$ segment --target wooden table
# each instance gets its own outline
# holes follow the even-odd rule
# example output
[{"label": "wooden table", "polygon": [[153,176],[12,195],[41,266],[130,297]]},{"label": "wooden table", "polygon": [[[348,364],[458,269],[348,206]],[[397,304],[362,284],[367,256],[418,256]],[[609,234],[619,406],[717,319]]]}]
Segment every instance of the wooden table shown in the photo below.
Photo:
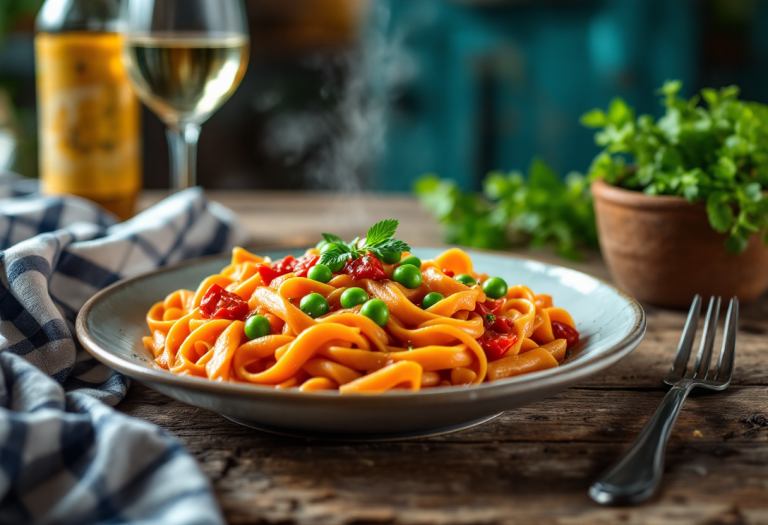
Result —
[{"label": "wooden table", "polygon": [[[587,498],[588,485],[629,444],[659,404],[664,394],[661,381],[671,362],[684,321],[685,313],[646,307],[649,328],[642,344],[628,357],[605,372],[554,397],[505,414],[490,423],[465,431],[440,437],[379,444],[357,444],[309,441],[268,435],[233,424],[217,414],[182,404],[135,384],[118,408],[128,414],[153,422],[178,437],[200,463],[213,485],[230,523],[331,524],[617,524],[665,524],[669,523],[768,524],[768,297],[742,309],[735,374],[732,386],[725,393],[692,396],[686,403],[673,432],[667,453],[667,471],[660,494],[644,505],[631,508],[602,508]],[[401,219],[400,235],[414,244],[435,243],[441,234],[433,219],[408,197],[269,193],[211,193],[211,197],[234,209],[262,245],[288,241],[315,242],[319,230],[352,237],[376,220],[393,216]],[[603,277],[608,273],[596,255],[587,262],[570,266]],[[531,257],[563,263],[546,252],[525,252]],[[144,204],[157,200],[158,194],[150,194]]]}]

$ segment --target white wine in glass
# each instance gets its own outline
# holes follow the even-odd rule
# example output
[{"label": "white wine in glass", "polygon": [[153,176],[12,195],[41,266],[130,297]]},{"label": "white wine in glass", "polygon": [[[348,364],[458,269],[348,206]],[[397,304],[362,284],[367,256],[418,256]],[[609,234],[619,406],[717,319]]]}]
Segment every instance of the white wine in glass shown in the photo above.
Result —
[{"label": "white wine in glass", "polygon": [[175,191],[195,185],[196,146],[201,124],[227,100],[239,85],[247,66],[249,51],[249,43],[242,6],[238,0],[126,0],[124,6],[124,46],[123,59],[137,94],[167,125],[172,169],[171,186]]}]

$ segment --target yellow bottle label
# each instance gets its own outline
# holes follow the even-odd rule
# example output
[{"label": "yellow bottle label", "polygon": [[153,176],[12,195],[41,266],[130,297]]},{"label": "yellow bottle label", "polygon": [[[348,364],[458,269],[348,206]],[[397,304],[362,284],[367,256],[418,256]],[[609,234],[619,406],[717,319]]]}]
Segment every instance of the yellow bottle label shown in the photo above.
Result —
[{"label": "yellow bottle label", "polygon": [[47,193],[71,193],[98,201],[133,196],[141,189],[140,109],[137,99],[131,88],[121,61],[122,38],[119,34],[105,33],[73,32],[60,34],[41,33],[35,37],[40,143],[40,172],[43,191]]}]

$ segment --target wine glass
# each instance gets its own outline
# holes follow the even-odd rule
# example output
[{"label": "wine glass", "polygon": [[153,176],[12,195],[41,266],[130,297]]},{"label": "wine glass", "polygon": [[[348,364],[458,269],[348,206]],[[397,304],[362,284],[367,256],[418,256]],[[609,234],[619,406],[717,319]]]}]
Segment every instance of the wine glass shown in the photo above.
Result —
[{"label": "wine glass", "polygon": [[196,153],[201,124],[206,120],[228,99],[238,86],[246,70],[249,53],[249,41],[246,17],[242,0],[123,0],[121,14],[121,31],[124,37],[123,50],[123,61],[132,84],[140,99],[166,124],[171,163],[171,190],[176,191],[196,185]]}]

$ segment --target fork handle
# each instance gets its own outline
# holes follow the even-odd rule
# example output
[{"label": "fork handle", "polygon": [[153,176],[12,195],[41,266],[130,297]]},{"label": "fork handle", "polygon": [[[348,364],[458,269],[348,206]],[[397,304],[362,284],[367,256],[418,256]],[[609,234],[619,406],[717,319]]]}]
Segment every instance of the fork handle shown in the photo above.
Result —
[{"label": "fork handle", "polygon": [[662,478],[666,445],[683,403],[693,385],[687,384],[683,386],[675,386],[667,393],[659,407],[632,444],[612,467],[602,474],[600,478],[590,487],[589,494],[596,502],[606,505],[617,505],[636,504],[646,500],[653,495]]}]

